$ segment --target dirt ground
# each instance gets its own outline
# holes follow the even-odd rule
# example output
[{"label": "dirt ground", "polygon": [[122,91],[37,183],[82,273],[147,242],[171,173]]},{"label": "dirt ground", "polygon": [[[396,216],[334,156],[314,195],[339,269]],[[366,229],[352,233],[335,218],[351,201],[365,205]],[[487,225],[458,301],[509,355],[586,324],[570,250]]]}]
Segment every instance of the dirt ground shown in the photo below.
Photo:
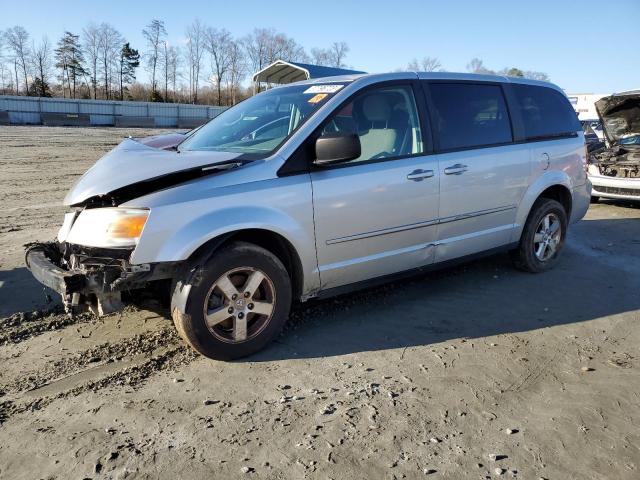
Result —
[{"label": "dirt ground", "polygon": [[640,205],[608,202],[592,206],[585,219],[571,229],[563,260],[555,270],[538,276],[517,272],[503,255],[348,296],[298,307],[281,339],[260,354],[240,362],[216,362],[194,355],[178,340],[166,310],[151,300],[105,318],[80,317],[71,321],[63,315],[42,313],[55,305],[23,267],[22,243],[54,237],[64,211],[59,202],[74,179],[124,136],[148,131],[0,126],[0,318],[0,419],[0,478],[137,478],[393,479],[408,478],[638,479],[640,468]]}]

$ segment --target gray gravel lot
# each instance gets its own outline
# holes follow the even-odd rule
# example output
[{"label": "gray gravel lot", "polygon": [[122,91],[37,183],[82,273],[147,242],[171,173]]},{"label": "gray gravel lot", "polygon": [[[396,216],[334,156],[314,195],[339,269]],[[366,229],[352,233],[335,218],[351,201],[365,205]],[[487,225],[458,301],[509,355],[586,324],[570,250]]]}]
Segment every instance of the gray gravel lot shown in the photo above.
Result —
[{"label": "gray gravel lot", "polygon": [[23,127],[0,127],[0,318],[0,478],[219,478],[328,479],[415,478],[640,479],[640,205],[611,201],[592,206],[585,219],[571,229],[563,260],[555,270],[538,276],[517,272],[505,254],[348,296],[298,307],[281,339],[265,351],[244,361],[216,362],[194,355],[178,340],[166,310],[152,299],[100,320],[86,315],[71,321],[62,315],[35,313],[52,305],[23,266],[22,244],[54,237],[65,210],[59,204],[70,184],[100,156],[126,136],[152,133],[142,130]]}]

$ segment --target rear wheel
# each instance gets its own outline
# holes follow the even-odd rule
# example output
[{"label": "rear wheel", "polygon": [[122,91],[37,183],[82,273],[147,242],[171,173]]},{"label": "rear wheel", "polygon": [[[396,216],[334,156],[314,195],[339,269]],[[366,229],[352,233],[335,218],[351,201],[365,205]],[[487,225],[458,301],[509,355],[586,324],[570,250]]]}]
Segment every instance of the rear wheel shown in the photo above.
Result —
[{"label": "rear wheel", "polygon": [[512,257],[517,268],[534,273],[545,271],[551,268],[558,262],[560,253],[564,245],[567,228],[567,215],[562,205],[557,201],[546,198],[540,198],[534,204],[525,225],[518,248],[512,252]]},{"label": "rear wheel", "polygon": [[185,341],[198,352],[210,358],[227,360],[247,356],[260,350],[278,335],[287,320],[291,303],[291,282],[286,269],[278,258],[269,251],[250,243],[238,242],[223,248],[206,261],[196,259],[189,265],[176,283],[175,289],[183,289],[189,284],[189,291],[183,313],[172,303],[172,314],[177,330]]}]

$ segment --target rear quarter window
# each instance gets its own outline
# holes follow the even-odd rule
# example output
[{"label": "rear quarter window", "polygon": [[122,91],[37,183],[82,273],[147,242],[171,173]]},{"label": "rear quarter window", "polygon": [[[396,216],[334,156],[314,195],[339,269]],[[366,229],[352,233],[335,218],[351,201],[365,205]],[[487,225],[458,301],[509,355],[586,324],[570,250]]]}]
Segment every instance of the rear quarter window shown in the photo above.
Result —
[{"label": "rear quarter window", "polygon": [[520,84],[512,84],[512,89],[516,102],[515,106],[522,119],[525,139],[531,140],[567,136],[573,135],[582,128],[576,114],[568,99],[558,91],[552,88]]}]

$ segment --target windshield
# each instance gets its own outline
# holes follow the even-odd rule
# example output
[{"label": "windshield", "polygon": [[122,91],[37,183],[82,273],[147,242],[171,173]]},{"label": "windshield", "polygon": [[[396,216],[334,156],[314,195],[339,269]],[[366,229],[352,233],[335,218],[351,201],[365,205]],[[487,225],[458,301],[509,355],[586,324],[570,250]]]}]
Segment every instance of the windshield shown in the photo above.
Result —
[{"label": "windshield", "polygon": [[245,154],[255,154],[258,158],[268,156],[323,104],[345,85],[343,84],[309,84],[276,88],[256,95],[225,111],[195,132],[179,145],[179,151],[206,150],[235,152]]}]

